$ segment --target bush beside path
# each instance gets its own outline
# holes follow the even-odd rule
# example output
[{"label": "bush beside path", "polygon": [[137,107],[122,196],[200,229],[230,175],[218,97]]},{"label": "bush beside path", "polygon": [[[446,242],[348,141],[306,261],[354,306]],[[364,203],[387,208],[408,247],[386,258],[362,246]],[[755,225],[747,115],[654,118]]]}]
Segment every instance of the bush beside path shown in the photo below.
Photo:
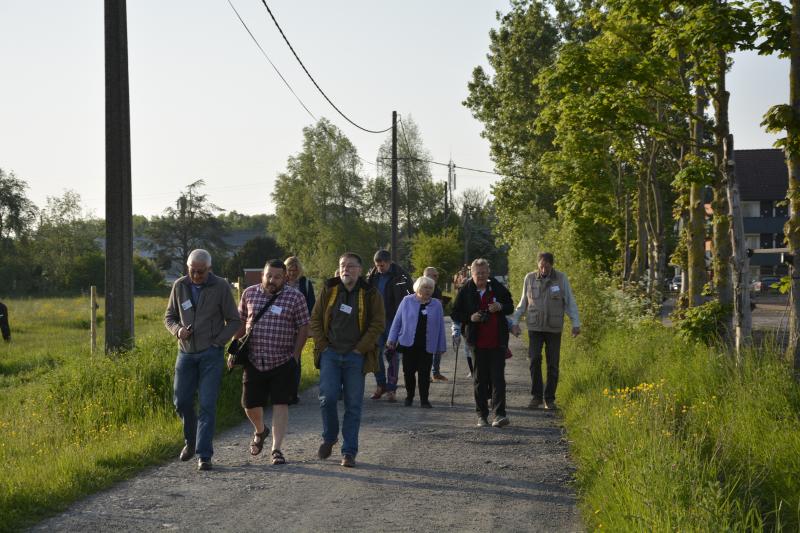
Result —
[{"label": "bush beside path", "polygon": [[[508,409],[511,425],[505,428],[477,428],[471,384],[464,355],[460,353],[454,408],[449,406],[451,383],[431,383],[432,410],[402,405],[405,394],[401,381],[398,403],[365,399],[356,469],[341,468],[338,444],[328,461],[316,458],[321,428],[316,386],[301,393],[301,404],[290,407],[290,427],[283,449],[289,464],[270,466],[268,448],[254,459],[247,451],[252,427],[246,422],[215,437],[214,471],[198,473],[195,461],[182,463],[176,459],[74,504],[66,512],[38,524],[33,531],[96,530],[134,531],[171,529],[208,531],[224,529],[325,530],[329,531],[376,530],[423,531],[450,529],[477,531],[576,531],[582,529],[572,477],[574,472],[559,419],[553,412],[526,410],[530,383],[525,345],[512,337],[513,356],[506,367]],[[454,358],[451,350],[443,357],[442,372],[452,380]],[[375,380],[368,374],[365,395],[370,395]]]}]

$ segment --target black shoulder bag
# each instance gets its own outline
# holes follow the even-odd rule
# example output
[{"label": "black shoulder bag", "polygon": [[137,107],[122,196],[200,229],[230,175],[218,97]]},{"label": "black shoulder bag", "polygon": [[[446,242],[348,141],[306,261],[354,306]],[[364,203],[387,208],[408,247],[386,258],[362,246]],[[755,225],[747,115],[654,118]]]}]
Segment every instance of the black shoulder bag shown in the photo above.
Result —
[{"label": "black shoulder bag", "polygon": [[232,340],[226,351],[234,357],[233,366],[244,366],[249,359],[249,355],[250,351],[249,342],[250,337],[256,323],[273,303],[280,293],[274,295],[258,313],[251,324],[251,328],[241,338]]}]

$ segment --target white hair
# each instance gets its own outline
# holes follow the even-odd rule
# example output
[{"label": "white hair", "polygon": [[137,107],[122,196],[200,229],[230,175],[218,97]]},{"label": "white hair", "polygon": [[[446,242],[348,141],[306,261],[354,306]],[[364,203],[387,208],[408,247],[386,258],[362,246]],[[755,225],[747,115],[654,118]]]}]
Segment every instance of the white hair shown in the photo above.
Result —
[{"label": "white hair", "polygon": [[471,265],[471,269],[473,269],[479,266],[485,266],[489,269],[490,265],[489,261],[483,258],[478,258],[473,261]]},{"label": "white hair", "polygon": [[189,255],[187,259],[187,266],[191,266],[193,262],[194,263],[199,263],[204,264],[209,267],[212,266],[212,260],[211,256],[209,252],[203,249],[194,249]]},{"label": "white hair", "polygon": [[415,293],[419,291],[419,289],[425,287],[429,287],[433,289],[435,287],[435,283],[433,279],[425,276],[421,276],[413,283],[413,289]]}]

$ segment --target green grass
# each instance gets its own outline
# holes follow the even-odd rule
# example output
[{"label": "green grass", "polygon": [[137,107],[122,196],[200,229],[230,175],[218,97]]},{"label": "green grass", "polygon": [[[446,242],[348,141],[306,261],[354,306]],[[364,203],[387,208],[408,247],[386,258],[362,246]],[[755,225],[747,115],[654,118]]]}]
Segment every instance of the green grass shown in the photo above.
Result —
[{"label": "green grass", "polygon": [[[4,466],[0,480],[0,531],[20,529],[64,508],[73,501],[132,475],[143,468],[175,456],[183,444],[180,423],[172,404],[172,385],[177,344],[165,330],[162,322],[166,298],[147,297],[135,299],[136,350],[122,356],[111,358],[102,355],[103,338],[101,325],[98,340],[101,352],[93,356],[90,352],[88,324],[89,311],[88,298],[7,300],[12,329],[12,344],[0,343],[0,463]],[[240,404],[241,370],[224,377],[218,408],[217,429],[231,426],[244,419]],[[318,379],[309,342],[303,354],[303,389]]]},{"label": "green grass", "polygon": [[659,325],[644,324],[636,328],[608,331],[594,347],[570,341],[564,343],[559,391],[572,450],[578,466],[577,477],[585,521],[589,529],[619,531],[740,531],[747,530],[798,531],[800,522],[800,391],[787,366],[768,350],[749,352],[739,368],[721,350],[690,344],[678,338],[675,332]]}]

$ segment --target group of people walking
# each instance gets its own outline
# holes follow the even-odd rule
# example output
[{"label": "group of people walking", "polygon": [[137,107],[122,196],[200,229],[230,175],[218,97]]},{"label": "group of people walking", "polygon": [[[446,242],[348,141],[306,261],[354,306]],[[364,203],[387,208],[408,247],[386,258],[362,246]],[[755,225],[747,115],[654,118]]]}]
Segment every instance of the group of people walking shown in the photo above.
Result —
[{"label": "group of people walking", "polygon": [[[412,406],[419,393],[419,407],[430,408],[430,382],[448,380],[440,372],[441,355],[447,350],[443,303],[436,268],[428,267],[416,281],[393,260],[387,250],[378,251],[366,276],[361,256],[350,251],[340,256],[336,275],[324,281],[317,296],[297,257],[267,261],[261,283],[244,289],[237,308],[227,282],[213,274],[210,253],[200,249],[192,251],[187,260],[188,274],[174,283],[165,315],[165,326],[179,341],[174,384],[174,404],[183,422],[185,444],[179,458],[185,462],[198,455],[198,470],[211,470],[216,403],[224,366],[223,349],[228,340],[247,338],[248,356],[243,368],[241,404],[254,429],[248,453],[260,455],[271,432],[264,420],[264,408],[272,404],[272,465],[287,462],[281,449],[288,427],[289,405],[298,402],[302,350],[309,336],[314,339],[314,364],[319,370],[319,401],[322,425],[318,458],[327,460],[341,436],[341,466],[352,467],[356,464],[366,373],[375,374],[376,388],[371,398],[396,402],[399,369],[402,356],[406,406]],[[515,309],[509,289],[490,275],[490,265],[486,259],[475,259],[462,282],[452,306],[452,344],[459,347],[462,337],[473,381],[477,426],[508,426],[504,375],[509,334],[519,335],[522,315],[526,316],[530,340],[531,408],[555,408],[561,332],[565,314],[571,319],[573,336],[580,332],[577,307],[566,275],[553,269],[553,254],[539,254],[538,270],[525,276],[521,300]],[[541,368],[543,348],[547,363],[547,381],[543,381]],[[340,399],[345,406],[341,423],[337,407]],[[231,354],[226,361],[229,369],[236,362]]]}]

